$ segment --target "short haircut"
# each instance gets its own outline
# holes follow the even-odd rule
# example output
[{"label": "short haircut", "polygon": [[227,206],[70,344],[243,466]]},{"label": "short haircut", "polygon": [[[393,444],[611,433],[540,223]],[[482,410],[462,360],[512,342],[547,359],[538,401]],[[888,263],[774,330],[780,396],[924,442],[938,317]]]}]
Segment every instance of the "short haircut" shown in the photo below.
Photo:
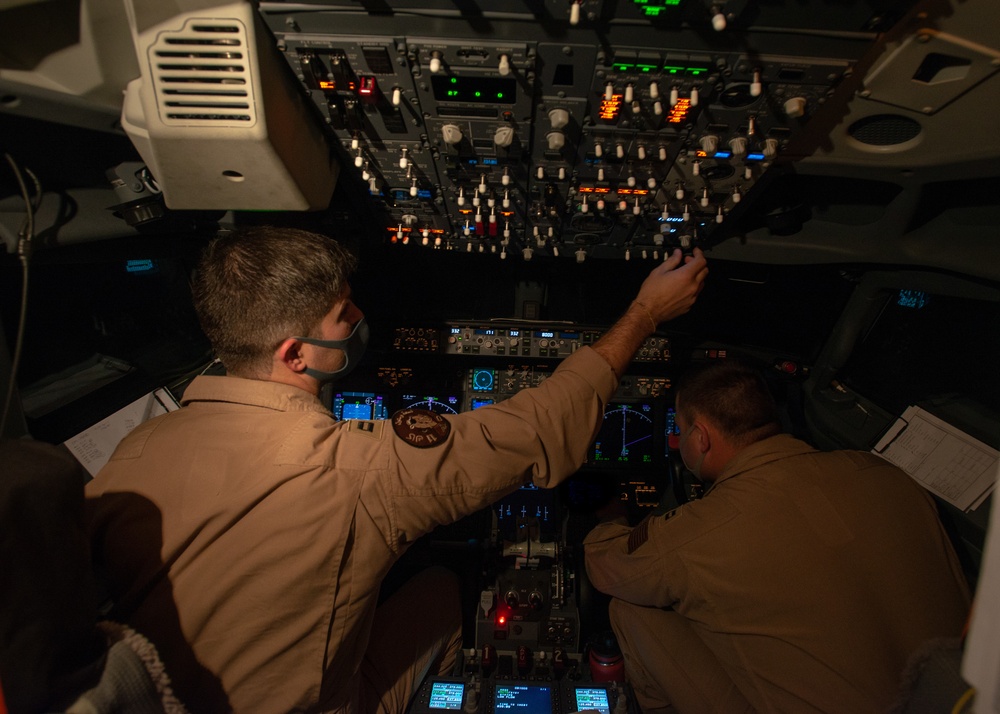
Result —
[{"label": "short haircut", "polygon": [[356,266],[356,258],[338,242],[329,237],[294,228],[262,226],[222,234],[207,246],[194,276],[192,291],[194,303],[202,328],[227,371],[238,376],[255,376],[269,373],[272,353],[289,336],[311,336],[346,288],[348,279]]},{"label": "short haircut", "polygon": [[679,411],[690,424],[698,414],[713,423],[729,441],[740,448],[782,431],[778,409],[760,370],[748,363],[737,359],[724,359],[696,366],[683,375],[678,385],[676,399]]}]

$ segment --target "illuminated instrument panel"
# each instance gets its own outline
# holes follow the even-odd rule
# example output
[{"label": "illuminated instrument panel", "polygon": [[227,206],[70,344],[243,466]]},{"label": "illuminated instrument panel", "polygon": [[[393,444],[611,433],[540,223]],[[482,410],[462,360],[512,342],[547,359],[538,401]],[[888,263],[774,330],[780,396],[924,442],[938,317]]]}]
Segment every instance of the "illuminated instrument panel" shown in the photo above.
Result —
[{"label": "illuminated instrument panel", "polygon": [[[456,3],[452,0],[328,0],[322,4],[267,2],[260,9],[285,59],[324,122],[341,163],[340,179],[375,222],[381,248],[402,264],[419,252],[488,293],[515,263],[517,273],[542,273],[556,261],[579,277],[581,296],[604,288],[585,281],[594,260],[658,263],[674,248],[708,247],[734,234],[772,179],[818,149],[810,129],[838,119],[849,92],[852,73],[873,43],[885,3],[762,3],[751,0],[497,0]],[[646,340],[612,398],[580,472],[557,489],[520,488],[482,512],[433,535],[456,552],[482,546],[483,587],[466,643],[464,676],[428,681],[410,711],[624,711],[614,685],[589,681],[587,607],[581,596],[580,533],[569,534],[568,521],[616,498],[636,521],[676,496],[678,435],[671,388],[675,355],[669,338],[659,333]],[[395,327],[377,367],[363,366],[348,378],[354,397],[343,392],[341,414],[420,407],[447,416],[489,407],[546,381],[560,360],[597,341],[605,328],[571,322],[469,319]],[[509,315],[504,306],[464,305],[464,283],[457,281],[441,295],[451,315]],[[600,309],[551,308],[550,315],[600,315]],[[456,265],[444,253],[484,256]],[[409,299],[408,286],[393,293]]]},{"label": "illuminated instrument panel", "polygon": [[[729,231],[763,177],[811,150],[804,127],[823,110],[873,38],[861,32],[821,32],[808,28],[756,34],[742,3],[732,3],[729,13],[711,15],[710,4],[664,0],[609,3],[547,1],[530,13],[521,2],[488,3],[472,14],[457,13],[452,3],[380,2],[381,12],[349,11],[335,2],[315,9],[267,2],[262,9],[289,64],[309,94],[342,153],[342,180],[354,180],[379,217],[386,243],[404,250],[456,250],[518,260],[553,257],[582,262],[590,257],[655,261],[672,248],[705,245]],[[809,8],[766,18],[777,25],[811,21]],[[864,25],[863,18],[823,16],[824,22]],[[681,25],[708,29],[708,33],[677,32]],[[799,30],[811,35],[808,43],[792,36]]]},{"label": "illuminated instrument panel", "polygon": [[[423,408],[446,414],[468,411],[500,402],[545,380],[560,360],[598,341],[604,332],[601,328],[558,323],[552,324],[506,320],[486,322],[451,322],[436,326],[398,327],[393,330],[391,349],[396,362],[435,356],[454,366],[441,390],[441,360],[434,359],[427,369],[432,378],[421,377],[417,368],[409,366],[379,367],[374,375],[383,393],[357,392],[361,399],[376,404],[380,414],[407,407]],[[670,341],[667,336],[655,334],[647,338],[634,357],[632,370],[621,378],[614,400],[607,405],[604,423],[589,453],[586,469],[636,469],[653,473],[664,470],[665,460],[673,447],[667,437],[675,429],[672,410]],[[634,497],[635,487],[623,484],[623,495],[638,507],[657,505]],[[385,418],[369,415],[370,409],[360,406],[361,418]],[[334,397],[334,414],[341,417],[337,407],[339,394]]]},{"label": "illuminated instrument panel", "polygon": [[[586,515],[603,503],[618,501],[637,520],[659,506],[670,490],[670,451],[676,447],[676,427],[673,415],[670,338],[658,333],[647,340],[604,411],[604,418],[580,471],[557,489],[541,489],[527,484],[480,512],[433,534],[437,547],[466,551],[474,542],[486,552],[477,566],[483,575],[472,624],[467,633],[462,675],[428,680],[409,711],[426,712],[456,708],[478,712],[612,710],[623,695],[613,682],[595,681],[588,660],[592,631],[588,630],[587,600],[580,595],[582,572],[579,547],[567,534],[573,513]],[[381,419],[402,408],[428,409],[446,417],[502,403],[523,390],[544,384],[564,357],[601,339],[603,328],[558,322],[499,320],[396,327],[388,340],[329,396],[337,419]]]}]

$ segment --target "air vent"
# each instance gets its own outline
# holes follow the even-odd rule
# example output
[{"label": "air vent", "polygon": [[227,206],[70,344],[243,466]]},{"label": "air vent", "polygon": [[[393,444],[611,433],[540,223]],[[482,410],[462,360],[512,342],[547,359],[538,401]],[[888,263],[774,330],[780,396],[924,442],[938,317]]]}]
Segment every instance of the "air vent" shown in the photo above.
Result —
[{"label": "air vent", "polygon": [[[142,74],[128,83],[123,98],[122,125],[160,187],[166,207],[173,210],[319,210],[329,205],[339,169],[313,104],[307,100],[253,3],[237,0],[172,16],[165,4],[141,0],[124,0]],[[202,5],[208,0],[200,0],[184,4]]]},{"label": "air vent", "polygon": [[219,20],[189,19],[179,31],[162,31],[148,50],[156,102],[161,120],[168,126],[202,126],[247,127],[256,123],[253,80],[250,68],[250,53],[246,27],[240,20]]},{"label": "air vent", "polygon": [[916,121],[904,116],[889,114],[880,114],[861,119],[853,123],[848,130],[848,134],[855,140],[865,145],[880,147],[896,146],[910,142],[918,137],[922,130],[922,126]]}]

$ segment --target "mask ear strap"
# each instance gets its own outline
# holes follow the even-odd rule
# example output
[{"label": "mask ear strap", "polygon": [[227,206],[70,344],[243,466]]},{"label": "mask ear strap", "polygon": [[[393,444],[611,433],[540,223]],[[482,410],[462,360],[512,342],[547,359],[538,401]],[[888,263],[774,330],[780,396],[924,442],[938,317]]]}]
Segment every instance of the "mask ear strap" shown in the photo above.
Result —
[{"label": "mask ear strap", "polygon": [[316,338],[299,337],[292,338],[307,344],[333,349],[345,349],[360,330],[367,330],[366,320],[363,317],[354,327],[351,333],[347,338],[336,340],[324,340]]},{"label": "mask ear strap", "polygon": [[341,373],[347,369],[347,364],[345,361],[345,366],[336,372],[329,372],[318,370],[308,367],[303,370],[305,374],[321,382],[329,381],[334,379]]},{"label": "mask ear strap", "polygon": [[350,338],[335,340],[324,340],[312,338],[299,337],[295,337],[295,339],[306,344],[332,349],[344,349],[349,342]]},{"label": "mask ear strap", "polygon": [[295,338],[305,343],[322,347],[342,350],[344,354],[344,363],[341,368],[333,372],[322,371],[307,367],[303,370],[305,374],[323,383],[332,381],[346,374],[353,369],[360,360],[369,339],[369,329],[366,321],[363,317],[355,326],[351,333],[347,338],[339,340],[323,340],[311,338]]}]

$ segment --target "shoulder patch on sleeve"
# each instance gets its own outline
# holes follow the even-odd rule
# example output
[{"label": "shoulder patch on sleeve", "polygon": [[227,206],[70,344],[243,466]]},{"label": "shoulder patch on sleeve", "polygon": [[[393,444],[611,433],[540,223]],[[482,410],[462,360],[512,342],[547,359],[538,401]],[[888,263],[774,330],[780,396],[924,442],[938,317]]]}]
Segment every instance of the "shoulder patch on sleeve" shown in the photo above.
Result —
[{"label": "shoulder patch on sleeve", "polygon": [[648,536],[649,518],[643,520],[640,524],[633,528],[629,536],[627,546],[627,553],[630,555],[648,540]]},{"label": "shoulder patch on sleeve", "polygon": [[381,421],[359,420],[348,420],[348,432],[357,433],[377,439],[381,439],[384,423]]},{"label": "shoulder patch on sleeve", "polygon": [[441,415],[431,411],[411,408],[398,411],[391,418],[393,430],[398,437],[413,446],[420,448],[428,448],[437,446],[445,441],[450,434],[451,424]]}]

